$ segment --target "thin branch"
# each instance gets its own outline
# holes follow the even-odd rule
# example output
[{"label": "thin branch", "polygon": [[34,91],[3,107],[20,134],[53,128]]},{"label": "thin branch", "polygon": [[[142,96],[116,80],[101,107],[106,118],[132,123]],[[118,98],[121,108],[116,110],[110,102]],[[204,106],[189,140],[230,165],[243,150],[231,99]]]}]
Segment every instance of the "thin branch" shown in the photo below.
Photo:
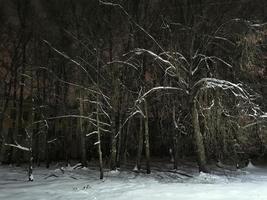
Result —
[{"label": "thin branch", "polygon": [[3,145],[12,147],[25,151],[30,151],[30,149],[26,147],[24,147],[16,143],[17,144],[10,144],[6,143]]},{"label": "thin branch", "polygon": [[141,26],[136,22],[135,21],[124,8],[120,4],[108,2],[100,0],[99,1],[99,3],[103,5],[117,7],[122,10],[125,15],[126,15],[129,20],[130,21],[143,32],[145,33],[145,35],[149,37],[159,48],[162,52],[166,52],[165,51],[163,48],[152,35],[147,32],[149,31],[147,31]]}]

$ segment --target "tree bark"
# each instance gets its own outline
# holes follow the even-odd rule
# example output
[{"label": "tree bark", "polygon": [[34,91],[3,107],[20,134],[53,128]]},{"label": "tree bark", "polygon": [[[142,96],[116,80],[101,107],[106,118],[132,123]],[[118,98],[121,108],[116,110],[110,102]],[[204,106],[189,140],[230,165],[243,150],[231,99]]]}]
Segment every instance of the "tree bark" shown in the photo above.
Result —
[{"label": "tree bark", "polygon": [[119,136],[118,141],[117,149],[116,162],[116,167],[118,167],[119,168],[121,163],[122,153],[122,144],[123,146],[122,141],[123,137],[122,136],[123,132],[122,128],[121,115],[119,117],[119,123],[118,138]]},{"label": "tree bark", "polygon": [[173,151],[174,157],[174,167],[173,165],[174,169],[176,169],[178,168],[178,160],[179,156],[178,147],[178,136],[176,132],[178,131],[176,130],[174,130],[174,138],[173,136],[174,144],[174,153]]},{"label": "tree bark", "polygon": [[117,149],[117,145],[116,128],[116,119],[115,112],[113,112],[112,115],[112,128],[111,145],[111,153],[110,168],[111,170],[115,170],[116,168],[116,161]]},{"label": "tree bark", "polygon": [[205,150],[203,142],[203,137],[201,133],[200,128],[198,114],[196,103],[196,99],[193,99],[192,106],[192,117],[193,133],[195,145],[196,150],[197,158],[199,169],[200,172],[208,172],[207,168],[206,167],[206,159]]},{"label": "tree bark", "polygon": [[[103,179],[103,161],[102,157],[101,142],[101,135],[100,130],[99,115],[99,108],[97,104],[97,129],[98,147],[99,161],[100,175],[100,179]],[[97,99],[97,102],[99,102],[99,96]]]},{"label": "tree bark", "polygon": [[123,163],[126,164],[127,160],[127,156],[128,150],[127,152],[128,146],[128,138],[130,131],[131,124],[131,120],[129,120],[128,123],[125,135],[125,137],[124,142],[125,140],[123,153],[122,157],[123,155]]},{"label": "tree bark", "polygon": [[139,131],[138,138],[138,142],[137,157],[137,161],[136,166],[137,164],[137,169],[140,170],[141,168],[141,162],[143,147],[144,140],[143,139],[143,119],[141,115],[140,118]]},{"label": "tree bark", "polygon": [[145,117],[144,117],[145,133],[145,145],[146,161],[146,168],[147,174],[150,174],[151,173],[150,164],[150,150],[149,137],[149,133],[148,116],[148,112],[147,103],[145,99],[144,101]]},{"label": "tree bark", "polygon": [[[101,141],[100,123],[99,118],[99,105],[97,104],[97,109],[96,107],[97,114],[96,112],[97,118],[97,136],[98,142],[97,140],[98,146],[99,162],[100,178],[101,179],[103,179],[103,174],[104,176],[103,169],[103,160],[102,156]],[[99,53],[97,48],[97,73],[98,71],[97,76],[97,85],[99,89]],[[97,103],[99,103],[100,103],[99,94],[97,94]]]},{"label": "tree bark", "polygon": [[[29,155],[28,172],[28,179],[29,181],[33,181],[34,180],[33,175],[33,141],[33,134],[34,128],[33,123],[35,118],[34,103],[35,105],[33,94],[33,79],[31,79],[31,111],[29,123],[28,127],[30,127],[30,131],[29,131],[25,128],[26,135],[28,140]],[[31,72],[31,76],[33,77],[33,75]]]},{"label": "tree bark", "polygon": [[[86,155],[86,143],[85,138],[84,123],[84,119],[80,118],[79,118],[80,134],[80,140],[81,144],[80,148],[81,154],[81,161],[83,166],[87,166]],[[80,91],[80,97],[79,101],[80,105],[80,115],[83,116],[84,114],[84,97],[82,93],[84,91]]]}]

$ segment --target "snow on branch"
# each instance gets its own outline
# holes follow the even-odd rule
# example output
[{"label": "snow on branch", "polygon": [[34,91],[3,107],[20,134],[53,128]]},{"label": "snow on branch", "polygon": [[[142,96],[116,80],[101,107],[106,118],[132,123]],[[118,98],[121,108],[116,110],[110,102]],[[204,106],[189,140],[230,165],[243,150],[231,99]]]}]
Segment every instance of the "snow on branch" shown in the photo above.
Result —
[{"label": "snow on branch", "polygon": [[240,97],[243,99],[250,100],[251,98],[250,94],[244,89],[239,85],[241,84],[235,84],[231,82],[224,80],[213,78],[203,78],[196,82],[193,87],[193,91],[197,96],[199,89],[219,88],[220,88],[224,90],[230,90],[235,97]]},{"label": "snow on branch", "polygon": [[140,114],[141,114],[142,117],[146,117],[145,116],[141,109],[137,104],[136,106],[137,110],[133,111],[126,119],[122,124],[119,129],[116,135],[115,134],[115,138],[117,138],[123,128],[131,118],[133,118],[135,115]]},{"label": "snow on branch", "polygon": [[126,119],[122,125],[122,127],[133,117],[138,114],[141,114],[144,118],[144,115],[142,111],[138,109],[138,110],[135,111],[130,114]]},{"label": "snow on branch", "polygon": [[258,117],[255,121],[246,125],[241,128],[245,129],[251,127],[255,125],[259,125],[262,124],[267,123],[267,113],[264,113]]},{"label": "snow on branch", "polygon": [[[188,61],[182,53],[175,51],[177,52],[173,52],[167,51],[169,52],[165,52],[158,54],[160,55],[158,56],[165,55],[170,59],[175,60],[173,61],[181,63],[180,60],[186,62],[184,63],[188,66],[190,66],[189,62]],[[185,69],[183,65],[181,65],[182,69],[187,72],[189,71],[186,68]],[[178,59],[177,57],[178,55]]]},{"label": "snow on branch", "polygon": [[[140,48],[137,48],[132,51],[131,52],[131,53],[135,53],[136,55],[140,55],[146,53],[155,58],[155,60],[158,60],[163,63],[167,65],[168,66],[169,66],[168,70],[171,69],[176,70],[176,68],[170,61],[163,58],[159,55],[158,55],[155,53],[149,50]],[[179,66],[187,73],[190,72],[182,65]],[[183,60],[187,60],[184,58],[183,56]]]},{"label": "snow on branch", "polygon": [[[217,89],[219,88],[223,90],[228,90],[238,99],[243,101],[242,107],[241,111],[243,115],[246,115],[255,119],[257,119],[261,114],[262,116],[262,112],[258,105],[253,102],[254,98],[254,96],[250,94],[243,88],[242,88],[241,84],[237,84],[224,80],[222,80],[214,78],[204,78],[199,80],[199,81],[195,83],[192,89],[192,95],[195,99],[198,95],[201,90],[205,90],[211,88]],[[241,104],[237,104],[238,107]]]},{"label": "snow on branch", "polygon": [[164,63],[174,68],[175,68],[171,62],[162,58],[162,57],[151,51],[146,49],[137,48],[132,51],[133,52],[138,55],[140,55],[144,53],[147,53],[153,57],[157,60],[159,60]]},{"label": "snow on branch", "polygon": [[25,151],[30,151],[30,149],[26,147],[24,147],[20,145],[16,142],[16,144],[10,144],[6,143],[3,145],[12,147]]},{"label": "snow on branch", "polygon": [[149,95],[154,92],[161,90],[177,91],[181,91],[184,92],[184,90],[180,88],[176,87],[166,86],[157,86],[159,87],[155,87],[149,90],[145,93],[139,98],[140,100],[144,99]]},{"label": "snow on branch", "polygon": [[89,137],[90,136],[98,133],[98,131],[93,131],[91,132],[87,134],[86,133],[86,137]]},{"label": "snow on branch", "polygon": [[136,66],[134,66],[134,64],[124,61],[115,60],[110,62],[109,62],[105,65],[119,64],[125,65],[133,68],[136,70],[138,70]]},{"label": "snow on branch", "polygon": [[192,75],[194,75],[199,69],[200,64],[203,62],[207,63],[206,64],[206,66],[209,70],[209,66],[207,62],[208,61],[212,61],[210,62],[217,63],[214,61],[218,61],[222,63],[226,66],[230,68],[232,68],[232,65],[223,59],[216,56],[207,56],[203,54],[197,54],[192,58],[195,59],[199,57],[201,58],[197,65],[192,71]]},{"label": "snow on branch", "polygon": [[57,140],[57,138],[52,139],[47,141],[48,145],[50,143],[55,143]]},{"label": "snow on branch", "polygon": [[230,68],[232,68],[232,65],[227,62],[221,58],[220,58],[216,56],[211,56],[210,59],[213,60],[217,60],[221,62],[225,65]]},{"label": "snow on branch", "polygon": [[210,36],[214,39],[225,41],[234,46],[235,46],[235,43],[224,37],[220,36]]},{"label": "snow on branch", "polygon": [[[167,57],[175,60],[176,61],[182,60],[186,62],[187,65],[189,65],[189,63],[187,60],[181,53],[177,52],[171,52],[171,54],[180,56],[179,57],[179,59],[176,58],[172,58],[174,57],[170,55],[170,53],[165,51],[164,49],[153,36],[140,25],[134,20],[124,8],[123,6],[117,3],[115,3],[107,1],[99,0],[99,3],[103,5],[115,7],[119,8],[127,17],[130,22],[132,23],[139,29],[148,37],[152,40],[163,53],[160,53],[166,55]],[[170,66],[174,69],[176,69],[175,68],[172,63],[167,60],[163,59],[161,56],[156,54],[151,51],[144,49],[136,49],[136,54],[145,53],[145,52],[151,55],[157,59]],[[187,73],[189,73],[189,71],[182,65],[180,65],[181,69],[185,71]],[[133,67],[135,66],[131,65],[129,66]],[[168,72],[169,68],[168,70],[165,72]],[[126,64],[125,62],[124,64]]]},{"label": "snow on branch", "polygon": [[213,98],[211,105],[207,107],[203,107],[202,109],[205,110],[211,110],[215,104],[215,102]]}]

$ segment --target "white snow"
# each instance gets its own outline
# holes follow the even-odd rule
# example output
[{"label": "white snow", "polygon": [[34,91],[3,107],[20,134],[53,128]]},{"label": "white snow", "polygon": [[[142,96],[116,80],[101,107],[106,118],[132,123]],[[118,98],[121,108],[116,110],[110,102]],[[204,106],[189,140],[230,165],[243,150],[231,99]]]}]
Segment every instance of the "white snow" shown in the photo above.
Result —
[{"label": "white snow", "polygon": [[34,179],[33,175],[31,174],[29,178],[30,181],[33,181]]},{"label": "white snow", "polygon": [[267,113],[264,113],[264,114],[259,117],[263,118],[267,118]]},{"label": "white snow", "polygon": [[69,166],[65,167],[49,169],[41,168],[34,168],[34,174],[35,178],[34,182],[27,182],[27,169],[8,166],[0,166],[0,200],[14,200],[18,199],[23,200],[81,200],[85,199],[92,200],[166,200],[178,199],[185,200],[267,200],[267,169],[262,169],[249,164],[248,167],[233,175],[219,175],[199,173],[201,174],[194,173],[194,178],[185,177],[176,173],[152,171],[152,175],[140,174],[133,172],[115,170],[117,171],[105,172],[105,180],[98,180],[98,170],[91,170],[87,168],[77,169]]}]

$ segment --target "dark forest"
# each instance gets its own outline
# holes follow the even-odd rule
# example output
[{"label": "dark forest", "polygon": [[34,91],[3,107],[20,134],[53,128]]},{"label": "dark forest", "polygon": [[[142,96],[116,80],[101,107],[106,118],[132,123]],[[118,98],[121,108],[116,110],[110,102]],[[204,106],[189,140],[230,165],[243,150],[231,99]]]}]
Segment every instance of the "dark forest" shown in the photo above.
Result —
[{"label": "dark forest", "polygon": [[234,168],[243,168],[251,161],[263,165],[267,162],[267,131],[266,127],[267,111],[267,2],[263,0],[145,0],[9,0],[0,0],[0,160],[2,164],[29,165],[29,181],[34,168],[44,164],[48,169],[52,163],[60,162],[67,166],[71,162],[75,161],[86,167],[93,164],[99,168],[101,180],[105,169],[134,168],[138,171],[151,174],[153,162],[170,163],[173,169],[177,169],[182,163],[189,162],[196,166],[200,172],[210,172],[210,166],[218,162]]}]

